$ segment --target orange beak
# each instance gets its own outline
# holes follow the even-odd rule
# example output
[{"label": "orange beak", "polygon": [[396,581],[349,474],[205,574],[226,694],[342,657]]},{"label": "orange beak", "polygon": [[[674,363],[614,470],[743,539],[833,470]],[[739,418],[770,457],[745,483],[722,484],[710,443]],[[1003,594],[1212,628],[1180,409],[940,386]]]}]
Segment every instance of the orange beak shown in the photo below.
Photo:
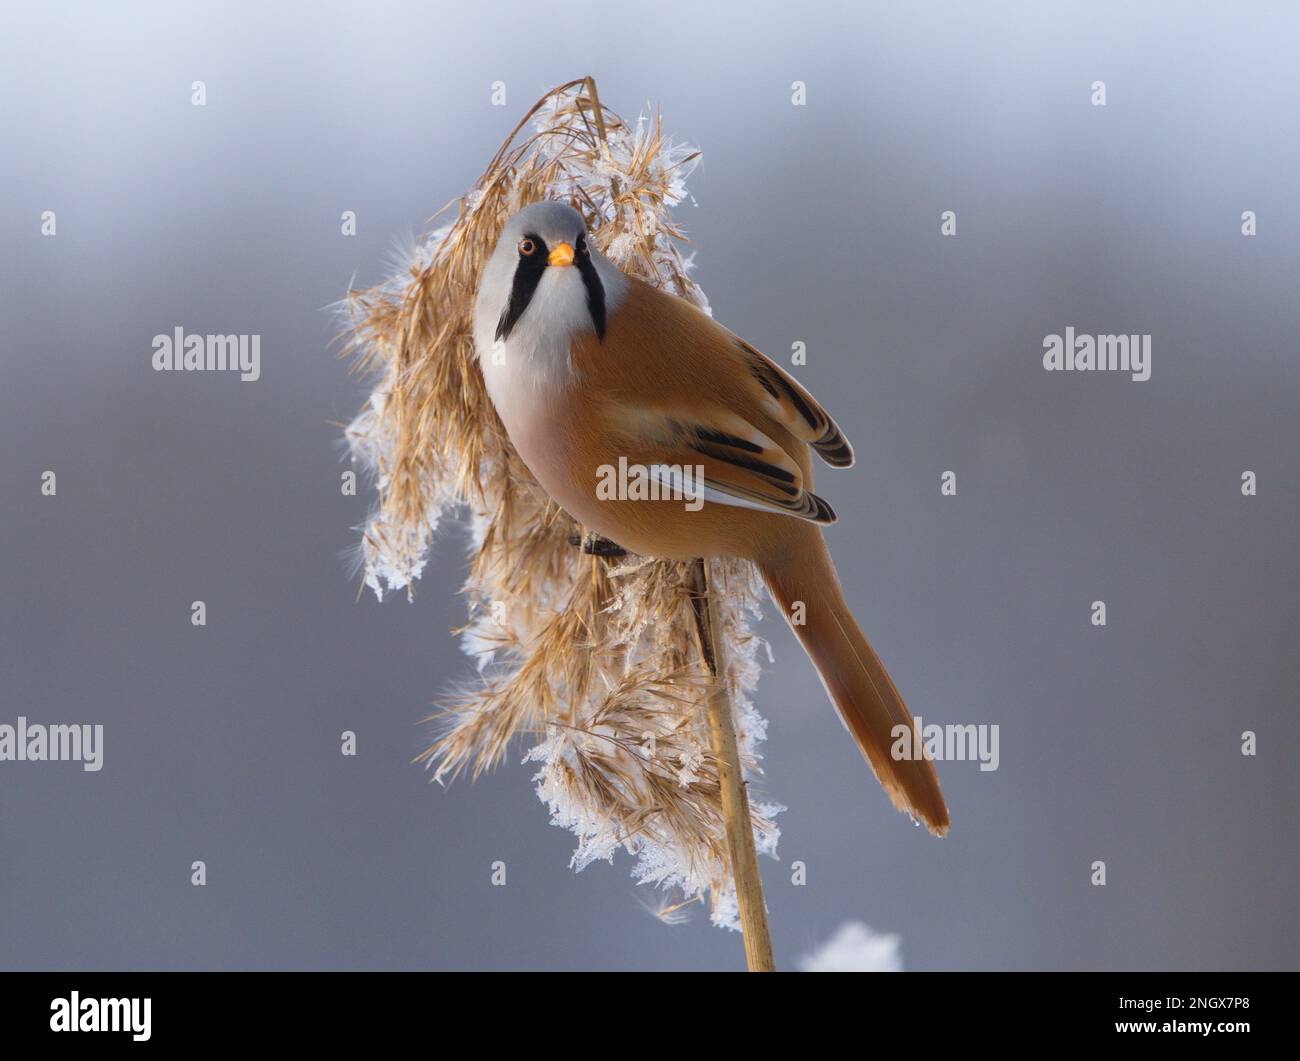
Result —
[{"label": "orange beak", "polygon": [[569,244],[561,242],[550,251],[548,258],[548,264],[554,266],[568,266],[572,264],[574,259],[574,250]]}]

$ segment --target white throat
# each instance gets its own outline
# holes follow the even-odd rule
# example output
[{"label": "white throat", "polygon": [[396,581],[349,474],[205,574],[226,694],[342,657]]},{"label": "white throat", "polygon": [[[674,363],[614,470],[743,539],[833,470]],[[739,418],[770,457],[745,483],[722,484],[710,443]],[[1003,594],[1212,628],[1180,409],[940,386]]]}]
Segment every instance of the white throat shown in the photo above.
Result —
[{"label": "white throat", "polygon": [[[574,382],[570,351],[574,338],[594,332],[586,287],[576,266],[547,268],[525,310],[505,340],[494,337],[509,296],[514,264],[511,255],[499,262],[496,256],[486,266],[475,308],[474,342],[489,394],[509,431],[524,405],[546,400],[547,395]],[[606,319],[610,319],[622,303],[627,291],[627,280],[615,266],[594,252],[591,257],[604,291]]]}]

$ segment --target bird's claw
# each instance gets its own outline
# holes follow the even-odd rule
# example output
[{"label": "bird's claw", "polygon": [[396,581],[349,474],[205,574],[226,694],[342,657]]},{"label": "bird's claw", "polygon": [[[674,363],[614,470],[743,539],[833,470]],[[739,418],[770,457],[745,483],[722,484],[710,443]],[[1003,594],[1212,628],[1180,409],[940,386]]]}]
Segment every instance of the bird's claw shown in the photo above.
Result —
[{"label": "bird's claw", "polygon": [[589,532],[580,538],[577,534],[571,535],[568,540],[570,545],[579,546],[584,554],[602,557],[613,558],[626,556],[626,550],[613,541]]}]

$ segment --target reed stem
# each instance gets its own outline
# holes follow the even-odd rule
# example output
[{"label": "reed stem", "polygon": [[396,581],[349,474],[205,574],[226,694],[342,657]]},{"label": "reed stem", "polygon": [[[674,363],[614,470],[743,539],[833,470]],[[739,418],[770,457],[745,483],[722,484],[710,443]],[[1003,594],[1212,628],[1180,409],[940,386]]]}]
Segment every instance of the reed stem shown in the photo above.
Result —
[{"label": "reed stem", "polygon": [[707,561],[695,558],[689,568],[691,597],[702,656],[713,681],[707,699],[708,720],[717,764],[725,826],[748,967],[751,972],[773,972],[775,967],[745,782],[742,775],[732,707],[725,683],[726,663],[718,630],[716,601],[709,589]]},{"label": "reed stem", "polygon": [[[716,602],[709,590],[707,562],[698,558],[689,565],[691,599],[702,657],[712,679],[706,705],[713,749],[717,764],[726,834],[748,967],[751,972],[773,972],[775,966],[745,783],[742,774],[731,702],[726,687],[723,647],[718,635]],[[607,129],[593,76],[584,78],[587,96],[599,139],[605,142]],[[611,187],[617,198],[617,184]]]}]

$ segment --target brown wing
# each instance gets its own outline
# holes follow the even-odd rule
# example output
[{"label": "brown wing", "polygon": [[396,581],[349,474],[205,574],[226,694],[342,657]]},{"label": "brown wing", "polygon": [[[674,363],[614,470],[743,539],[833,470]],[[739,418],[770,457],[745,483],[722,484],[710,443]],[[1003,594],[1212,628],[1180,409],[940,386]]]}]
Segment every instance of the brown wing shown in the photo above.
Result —
[{"label": "brown wing", "polygon": [[583,379],[589,414],[602,418],[606,443],[619,438],[620,454],[637,463],[703,464],[709,500],[780,512],[822,524],[836,521],[832,507],[811,491],[808,446],[834,467],[852,464],[852,449],[833,420],[810,394],[776,364],[688,302],[632,278],[625,301],[612,314],[604,340],[586,337],[574,343],[573,360]]},{"label": "brown wing", "polygon": [[768,357],[743,340],[736,337],[735,341],[747,359],[749,369],[765,393],[762,400],[766,411],[785,426],[796,437],[806,442],[832,467],[847,467],[853,465],[854,457],[851,446],[836,423],[825,410],[800,384]]},{"label": "brown wing", "polygon": [[806,488],[804,474],[798,463],[780,445],[731,409],[697,401],[688,406],[666,410],[641,404],[605,404],[601,410],[605,420],[603,435],[613,449],[633,463],[658,471],[653,474],[666,485],[681,485],[682,469],[702,469],[703,499],[713,502],[769,511],[823,524],[835,523],[836,515],[827,502]]}]

